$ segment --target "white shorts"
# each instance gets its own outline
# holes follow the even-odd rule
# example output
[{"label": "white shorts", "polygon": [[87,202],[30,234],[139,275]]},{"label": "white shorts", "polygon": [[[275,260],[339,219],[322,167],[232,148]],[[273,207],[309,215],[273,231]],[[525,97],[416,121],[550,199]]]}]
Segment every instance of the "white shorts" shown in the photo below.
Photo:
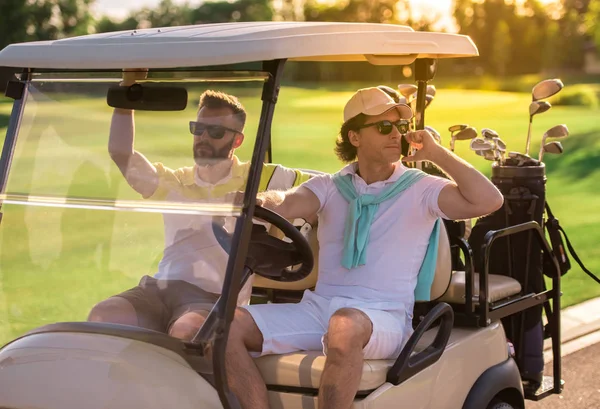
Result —
[{"label": "white shorts", "polygon": [[305,350],[322,350],[325,355],[326,350],[323,340],[331,316],[338,310],[342,308],[355,308],[366,314],[373,324],[373,331],[370,339],[363,351],[366,359],[393,359],[398,356],[412,331],[410,316],[403,311],[389,311],[378,309],[376,305],[341,297],[324,298],[307,289],[299,303],[287,304],[259,304],[244,306],[250,313],[263,336],[264,341],[262,351],[252,356],[259,356],[273,354],[281,354]]}]

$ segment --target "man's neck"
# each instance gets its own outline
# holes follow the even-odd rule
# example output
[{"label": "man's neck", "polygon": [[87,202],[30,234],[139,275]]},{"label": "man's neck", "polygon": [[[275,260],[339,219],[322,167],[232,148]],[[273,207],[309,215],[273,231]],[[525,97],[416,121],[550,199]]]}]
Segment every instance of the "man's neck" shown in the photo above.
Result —
[{"label": "man's neck", "polygon": [[392,175],[395,170],[394,163],[365,163],[365,161],[361,162],[359,158],[358,163],[358,170],[357,172],[361,178],[365,181],[367,185],[380,181],[386,180]]},{"label": "man's neck", "polygon": [[223,160],[214,164],[202,166],[200,165],[196,166],[196,171],[199,178],[204,181],[211,184],[215,184],[219,181],[223,179],[230,173],[233,162],[233,160]]}]

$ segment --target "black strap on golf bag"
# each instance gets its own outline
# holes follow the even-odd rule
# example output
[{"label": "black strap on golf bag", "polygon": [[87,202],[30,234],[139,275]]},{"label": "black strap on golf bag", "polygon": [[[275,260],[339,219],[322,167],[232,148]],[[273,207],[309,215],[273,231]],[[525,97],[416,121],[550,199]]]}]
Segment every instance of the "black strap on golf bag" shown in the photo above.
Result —
[{"label": "black strap on golf bag", "polygon": [[[567,248],[575,260],[579,265],[583,271],[599,284],[600,284],[600,279],[586,268],[578,256],[571,244],[564,230],[560,225],[557,219],[555,219],[547,202],[546,202],[545,206],[548,217],[548,221],[546,225],[550,238],[554,252],[560,252],[560,254],[555,254],[559,262],[559,266],[561,267],[561,274],[563,274],[570,268],[570,264],[564,248],[560,234],[561,232],[567,244]],[[568,265],[567,270],[563,270],[563,253],[567,263],[564,265]]]},{"label": "black strap on golf bag", "polygon": [[[559,266],[561,276],[565,274],[570,270],[571,266],[569,258],[564,246],[560,231],[562,228],[559,223],[559,220],[555,218],[547,202],[546,201],[545,206],[547,218],[545,225],[550,241],[552,249]],[[545,259],[544,264],[544,268],[543,270],[545,275],[551,278],[556,274],[555,268],[551,265],[549,260]]]}]

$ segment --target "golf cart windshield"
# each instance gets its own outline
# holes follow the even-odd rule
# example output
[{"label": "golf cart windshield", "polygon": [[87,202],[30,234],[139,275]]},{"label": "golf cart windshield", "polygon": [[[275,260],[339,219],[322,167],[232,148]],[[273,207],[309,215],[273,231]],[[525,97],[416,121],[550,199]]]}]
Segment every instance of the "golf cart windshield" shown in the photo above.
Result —
[{"label": "golf cart windshield", "polygon": [[[92,307],[100,301],[137,285],[142,276],[159,274],[166,278],[173,274],[191,282],[203,272],[205,278],[204,287],[210,293],[219,294],[229,256],[215,240],[211,225],[215,222],[232,232],[241,207],[234,204],[232,192],[244,192],[260,116],[262,87],[268,75],[262,72],[199,72],[169,71],[151,72],[141,86],[164,90],[154,96],[165,96],[164,104],[183,100],[184,110],[140,110],[135,110],[135,150],[144,155],[157,170],[159,181],[155,191],[145,198],[129,185],[109,153],[108,147],[113,109],[106,102],[117,105],[123,102],[122,71],[88,73],[60,72],[35,74],[25,90],[23,115],[2,201],[3,220],[0,235],[0,259],[3,286],[18,288],[2,297],[0,343],[8,341],[39,325],[61,321],[85,321]],[[236,151],[232,162],[225,158],[233,138],[228,135],[217,141],[220,145],[195,146],[190,121],[197,122],[199,96],[208,89],[237,96],[247,112],[243,143]],[[191,196],[184,191],[189,184],[201,186],[200,194]],[[210,173],[210,167],[219,168],[219,174]]]}]

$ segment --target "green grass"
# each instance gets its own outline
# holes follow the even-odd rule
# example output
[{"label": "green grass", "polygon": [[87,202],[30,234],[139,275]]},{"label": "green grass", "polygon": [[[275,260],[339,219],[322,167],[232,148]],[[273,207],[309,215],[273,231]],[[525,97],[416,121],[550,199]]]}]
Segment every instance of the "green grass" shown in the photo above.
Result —
[{"label": "green grass", "polygon": [[[96,302],[136,284],[142,274],[153,274],[163,249],[162,217],[158,214],[27,207],[3,205],[4,215],[0,232],[0,344],[36,326],[56,321],[83,320]],[[105,149],[111,110],[101,100],[77,99],[54,104],[39,100],[35,109],[53,122],[36,121],[36,126],[23,131],[30,135],[17,146],[18,159],[13,163],[9,187],[12,192],[128,199],[136,198],[108,157]],[[595,167],[600,159],[600,136],[599,110],[582,107],[559,106],[534,119],[532,150],[536,155],[543,131],[558,123],[567,123],[572,136],[564,141],[565,153],[560,157],[547,156],[547,196],[554,212],[567,232],[580,257],[594,273],[600,270],[600,187],[596,181],[600,174]],[[333,172],[342,166],[333,155],[334,140],[341,124],[343,104],[358,85],[302,88],[286,86],[281,91],[272,131],[274,161],[289,166]],[[440,131],[448,147],[448,126],[458,123],[467,123],[479,129],[487,127],[497,130],[511,150],[524,151],[530,95],[525,93],[485,92],[443,88],[438,85],[438,96],[426,113],[426,122]],[[190,165],[190,138],[186,136],[186,121],[193,117],[194,107],[180,113],[136,113],[137,134],[136,147],[153,161],[159,160],[171,167]],[[577,267],[572,259],[573,269],[563,279],[563,305],[570,305],[600,295],[600,288]],[[247,139],[238,155],[249,160],[260,109],[258,98],[243,99],[249,112]],[[487,174],[491,173],[489,163],[469,151],[467,143],[457,142],[456,153]],[[4,134],[11,105],[0,99],[0,133]]]}]

